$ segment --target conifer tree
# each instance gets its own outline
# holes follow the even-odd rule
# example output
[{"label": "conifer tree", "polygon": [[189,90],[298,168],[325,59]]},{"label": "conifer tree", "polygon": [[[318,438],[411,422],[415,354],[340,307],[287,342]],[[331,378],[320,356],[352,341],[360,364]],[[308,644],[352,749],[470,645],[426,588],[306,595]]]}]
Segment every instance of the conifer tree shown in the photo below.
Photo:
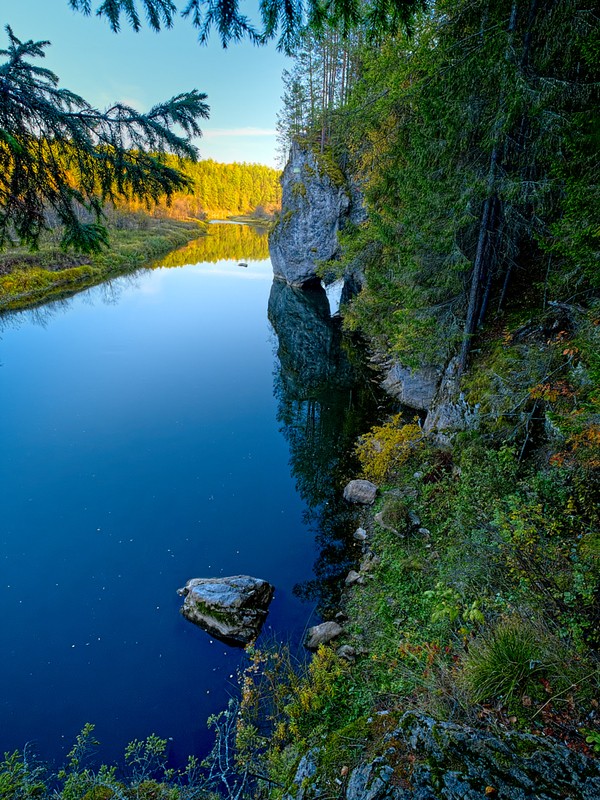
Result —
[{"label": "conifer tree", "polygon": [[180,94],[142,114],[127,105],[117,104],[102,112],[68,89],[59,88],[56,74],[34,62],[42,57],[49,42],[20,41],[8,26],[8,48],[0,52],[6,59],[0,66],[0,247],[17,240],[34,247],[53,214],[63,227],[62,244],[86,252],[98,251],[107,239],[102,220],[104,203],[124,197],[149,202],[187,186],[190,180],[166,158],[168,153],[195,159],[196,151],[189,138],[201,135],[199,120],[208,117],[206,95],[196,91]]},{"label": "conifer tree", "polygon": [[115,32],[121,28],[121,16],[136,31],[142,27],[144,14],[150,27],[157,31],[164,27],[171,27],[178,12],[191,20],[198,33],[199,43],[206,43],[212,28],[216,29],[223,47],[245,37],[258,44],[271,40],[279,34],[278,47],[290,54],[294,51],[298,35],[306,23],[316,31],[333,25],[345,34],[358,27],[366,27],[374,37],[384,31],[390,33],[409,28],[414,11],[427,6],[427,0],[375,0],[365,3],[354,0],[332,0],[327,4],[314,0],[259,0],[260,26],[255,25],[240,9],[240,0],[183,0],[181,8],[171,0],[87,0],[68,0],[71,7],[86,14],[94,13],[106,18]]}]

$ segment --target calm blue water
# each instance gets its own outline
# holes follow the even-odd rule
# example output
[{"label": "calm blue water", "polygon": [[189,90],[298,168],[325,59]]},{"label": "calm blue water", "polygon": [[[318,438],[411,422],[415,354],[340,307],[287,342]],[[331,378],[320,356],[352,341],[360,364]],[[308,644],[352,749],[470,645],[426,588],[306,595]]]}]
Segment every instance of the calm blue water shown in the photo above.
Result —
[{"label": "calm blue water", "polygon": [[5,322],[0,338],[0,400],[2,520],[0,534],[0,617],[2,624],[0,671],[0,753],[33,741],[42,757],[60,762],[85,722],[94,722],[105,760],[119,759],[127,741],[153,733],[172,738],[172,755],[176,761],[207,746],[206,716],[224,706],[242,657],[240,651],[218,643],[180,616],[176,590],[190,577],[248,573],[273,581],[277,591],[263,635],[298,641],[315,605],[292,594],[294,584],[310,580],[316,553],[314,538],[302,518],[306,509],[289,471],[290,449],[277,418],[278,402],[273,393],[276,339],[266,317],[272,274],[269,260],[250,261],[247,270],[236,264],[245,252],[234,252],[230,260],[148,271],[87,291],[64,303],[15,316]]}]

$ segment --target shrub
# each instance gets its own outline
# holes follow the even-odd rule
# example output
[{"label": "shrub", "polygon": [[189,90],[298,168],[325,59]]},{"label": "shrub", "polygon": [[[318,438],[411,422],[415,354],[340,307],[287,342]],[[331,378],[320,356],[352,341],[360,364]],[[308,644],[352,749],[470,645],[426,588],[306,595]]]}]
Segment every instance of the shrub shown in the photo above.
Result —
[{"label": "shrub", "polygon": [[411,455],[422,446],[424,437],[423,431],[416,421],[409,423],[403,423],[402,414],[396,414],[388,422],[381,426],[374,426],[370,432],[361,437],[356,450],[365,478],[380,484],[388,480],[395,471],[405,464]]},{"label": "shrub", "polygon": [[551,654],[551,645],[546,635],[536,627],[519,619],[504,620],[489,634],[474,642],[469,649],[464,665],[464,675],[474,700],[480,702],[501,699],[506,707],[511,707],[516,699],[525,694],[532,694],[541,678],[554,671],[555,659]]}]

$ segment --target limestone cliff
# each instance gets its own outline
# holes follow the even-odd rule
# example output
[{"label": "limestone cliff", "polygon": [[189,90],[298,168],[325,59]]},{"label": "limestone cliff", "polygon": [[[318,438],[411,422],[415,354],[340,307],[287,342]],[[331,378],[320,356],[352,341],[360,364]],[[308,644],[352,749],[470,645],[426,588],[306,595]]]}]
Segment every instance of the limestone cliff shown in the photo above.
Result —
[{"label": "limestone cliff", "polygon": [[317,278],[316,268],[319,262],[335,259],[339,254],[338,233],[348,221],[357,222],[365,217],[360,194],[339,167],[325,157],[317,155],[310,149],[294,143],[282,177],[282,209],[280,218],[270,237],[269,248],[275,276],[293,286],[301,286]]},{"label": "limestone cliff", "polygon": [[[270,237],[269,247],[275,278],[294,287],[301,287],[318,280],[317,264],[336,259],[340,253],[338,233],[348,223],[358,224],[365,219],[367,213],[356,179],[332,160],[330,155],[315,154],[310,148],[294,143],[282,177],[282,210],[280,218]],[[439,435],[441,441],[446,441],[451,432],[473,426],[476,422],[476,413],[467,407],[458,392],[455,363],[426,365],[412,370],[397,359],[388,361],[385,353],[373,360],[381,362],[383,374],[382,386],[388,394],[404,405],[426,413],[425,429]],[[362,261],[345,270],[342,301],[346,301],[360,290],[364,282]],[[275,288],[270,307],[276,308],[279,294]],[[375,257],[371,252],[365,261]]]}]

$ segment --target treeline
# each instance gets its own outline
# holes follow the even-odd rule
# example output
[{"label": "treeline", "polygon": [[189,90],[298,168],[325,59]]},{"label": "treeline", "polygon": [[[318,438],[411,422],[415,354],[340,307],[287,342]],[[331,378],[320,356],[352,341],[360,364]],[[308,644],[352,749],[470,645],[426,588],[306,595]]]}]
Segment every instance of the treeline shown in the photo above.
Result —
[{"label": "treeline", "polygon": [[[180,168],[189,178],[192,184],[189,192],[178,191],[173,193],[170,205],[164,199],[153,207],[152,212],[155,216],[178,218],[212,218],[225,217],[230,215],[255,213],[259,216],[269,216],[280,207],[281,197],[281,189],[278,171],[264,165],[241,163],[222,164],[209,159],[196,162],[184,160],[183,165],[173,159],[173,166]],[[145,209],[143,203],[131,200],[124,203],[124,207],[135,211]]]},{"label": "treeline", "polygon": [[286,161],[292,140],[309,139],[322,152],[332,133],[333,111],[348,103],[352,89],[359,75],[361,44],[364,38],[360,30],[344,35],[337,29],[316,32],[308,27],[299,37],[292,68],[284,71],[282,76],[284,86],[283,105],[277,119],[278,145],[282,162]]},{"label": "treeline", "polygon": [[345,238],[346,260],[360,258],[368,284],[354,304],[352,318],[385,346],[405,360],[443,362],[456,353],[464,370],[475,333],[494,315],[525,298],[541,307],[551,302],[583,301],[599,283],[598,96],[600,66],[599,19],[595,10],[580,0],[498,0],[436,0],[416,22],[412,38],[388,38],[376,46],[356,41],[350,84],[339,64],[338,34],[330,34],[329,51],[338,55],[312,62],[303,47],[288,80],[283,137],[299,137],[317,147],[326,146],[360,178],[369,214],[366,224]]}]

